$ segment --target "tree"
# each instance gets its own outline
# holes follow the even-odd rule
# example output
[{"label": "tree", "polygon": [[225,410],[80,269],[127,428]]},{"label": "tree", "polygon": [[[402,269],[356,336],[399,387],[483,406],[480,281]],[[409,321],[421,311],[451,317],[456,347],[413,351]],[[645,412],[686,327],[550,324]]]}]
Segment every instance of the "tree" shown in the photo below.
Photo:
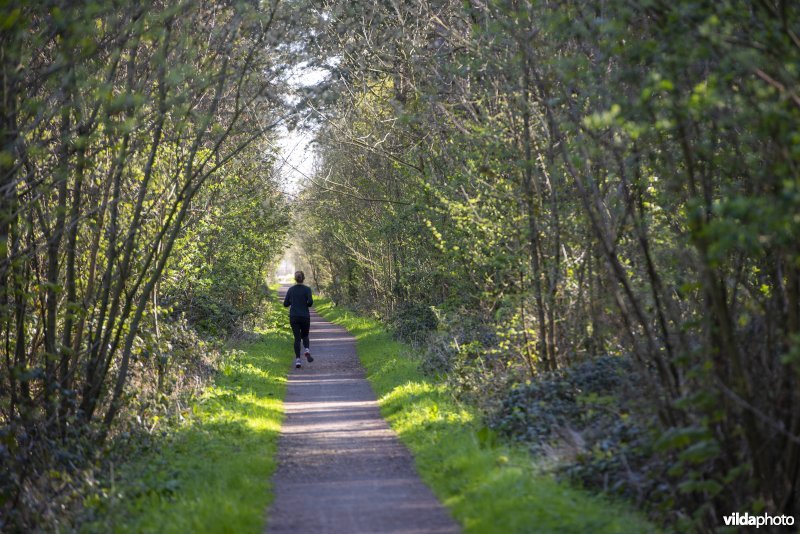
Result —
[{"label": "tree", "polygon": [[[124,404],[132,366],[142,352],[140,332],[150,316],[158,317],[156,290],[172,259],[176,244],[186,238],[187,224],[203,220],[194,213],[198,203],[214,203],[214,189],[225,191],[224,209],[238,202],[240,228],[252,224],[225,261],[229,266],[246,257],[239,269],[250,268],[259,253],[259,269],[248,275],[258,277],[278,250],[283,233],[277,229],[280,205],[272,188],[247,197],[249,203],[239,202],[257,186],[268,187],[271,163],[261,144],[285,111],[277,96],[284,63],[276,44],[285,38],[288,20],[275,3],[182,1],[177,3],[146,0],[121,7],[116,2],[12,2],[4,8],[1,27],[3,73],[0,232],[0,323],[1,327],[0,416],[11,468],[2,481],[7,506],[14,506],[33,472],[52,461],[52,452],[76,436],[88,436],[97,446],[107,439]],[[246,241],[255,232],[266,231],[255,241]]]},{"label": "tree", "polygon": [[[510,368],[533,376],[607,353],[631,356],[647,386],[642,389],[675,477],[671,499],[695,515],[696,526],[714,527],[723,511],[762,501],[772,513],[797,513],[798,458],[797,337],[798,309],[797,142],[798,99],[794,92],[798,59],[797,10],[785,3],[587,1],[568,4],[513,1],[489,2],[372,3],[360,6],[325,4],[326,49],[336,50],[341,93],[351,102],[330,115],[322,138],[324,163],[307,195],[325,199],[326,221],[337,214],[339,230],[318,219],[310,229],[312,240],[330,242],[330,234],[375,236],[339,247],[329,268],[332,279],[351,271],[355,287],[375,285],[371,299],[358,298],[359,303],[386,313],[420,299],[443,315],[474,317],[500,335],[482,337],[484,360],[503,358],[502,375]],[[385,203],[374,209],[362,197],[379,198],[389,182],[413,208],[402,216]],[[398,282],[390,293],[374,259],[378,242],[387,242]],[[401,221],[403,240],[392,240],[393,221]],[[501,378],[480,370],[485,382]]]}]

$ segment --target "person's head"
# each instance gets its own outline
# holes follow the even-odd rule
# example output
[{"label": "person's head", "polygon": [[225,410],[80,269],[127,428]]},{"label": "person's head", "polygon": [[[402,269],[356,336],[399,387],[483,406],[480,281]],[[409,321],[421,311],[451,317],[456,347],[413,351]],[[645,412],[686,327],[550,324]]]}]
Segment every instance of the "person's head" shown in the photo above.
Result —
[{"label": "person's head", "polygon": [[294,275],[295,280],[298,284],[302,284],[304,282],[305,276],[303,272],[304,271],[296,271]]}]

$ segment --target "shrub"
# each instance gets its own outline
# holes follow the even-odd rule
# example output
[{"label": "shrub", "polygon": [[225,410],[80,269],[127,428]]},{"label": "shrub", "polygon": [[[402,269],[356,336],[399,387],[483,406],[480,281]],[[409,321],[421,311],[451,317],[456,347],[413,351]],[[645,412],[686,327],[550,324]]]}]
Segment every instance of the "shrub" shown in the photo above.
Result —
[{"label": "shrub", "polygon": [[143,321],[141,333],[134,347],[129,379],[123,397],[124,404],[113,426],[103,449],[97,449],[95,427],[88,428],[71,419],[62,437],[48,440],[42,435],[31,435],[30,426],[13,419],[0,427],[0,497],[0,531],[72,531],[85,522],[91,520],[97,506],[108,498],[113,487],[114,467],[152,446],[155,439],[181,421],[192,403],[214,375],[223,356],[219,344],[203,341],[183,316],[176,316],[160,322],[157,330],[150,315]]},{"label": "shrub", "polygon": [[403,302],[396,308],[389,321],[389,325],[392,332],[397,339],[415,344],[419,344],[426,339],[427,335],[438,327],[439,321],[436,315],[430,306],[415,302]]},{"label": "shrub", "polygon": [[652,447],[653,437],[650,423],[637,409],[637,399],[642,397],[641,382],[629,359],[622,357],[603,356],[566,369],[542,374],[539,378],[511,389],[498,410],[490,415],[490,426],[516,441],[526,444],[545,466],[576,483],[626,497],[642,504],[646,497],[651,505],[659,500],[657,493],[666,489],[658,486],[663,483],[666,458],[655,458]]}]

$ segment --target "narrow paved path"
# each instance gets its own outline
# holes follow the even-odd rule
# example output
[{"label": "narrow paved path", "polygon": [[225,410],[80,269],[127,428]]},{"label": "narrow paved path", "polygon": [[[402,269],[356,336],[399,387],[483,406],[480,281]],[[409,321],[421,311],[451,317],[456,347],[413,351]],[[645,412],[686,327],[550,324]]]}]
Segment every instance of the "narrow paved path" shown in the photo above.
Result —
[{"label": "narrow paved path", "polygon": [[[314,361],[290,372],[284,407],[286,414],[278,444],[278,466],[273,478],[275,499],[268,513],[267,532],[318,533],[400,533],[459,532],[458,526],[417,474],[410,454],[380,415],[375,396],[364,375],[364,371],[356,355],[354,339],[347,331],[312,313],[311,348]],[[290,345],[286,350],[287,366],[293,358]],[[285,292],[285,286],[280,292],[281,300]]]}]

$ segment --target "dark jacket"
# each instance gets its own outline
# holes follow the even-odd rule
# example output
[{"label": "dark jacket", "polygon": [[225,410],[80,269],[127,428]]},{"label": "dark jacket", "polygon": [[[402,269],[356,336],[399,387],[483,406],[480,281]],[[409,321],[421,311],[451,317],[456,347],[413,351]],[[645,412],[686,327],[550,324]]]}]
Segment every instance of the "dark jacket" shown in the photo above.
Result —
[{"label": "dark jacket", "polygon": [[284,307],[289,307],[289,317],[310,317],[309,307],[313,305],[312,293],[310,288],[302,284],[296,284],[288,289],[283,303]]}]

